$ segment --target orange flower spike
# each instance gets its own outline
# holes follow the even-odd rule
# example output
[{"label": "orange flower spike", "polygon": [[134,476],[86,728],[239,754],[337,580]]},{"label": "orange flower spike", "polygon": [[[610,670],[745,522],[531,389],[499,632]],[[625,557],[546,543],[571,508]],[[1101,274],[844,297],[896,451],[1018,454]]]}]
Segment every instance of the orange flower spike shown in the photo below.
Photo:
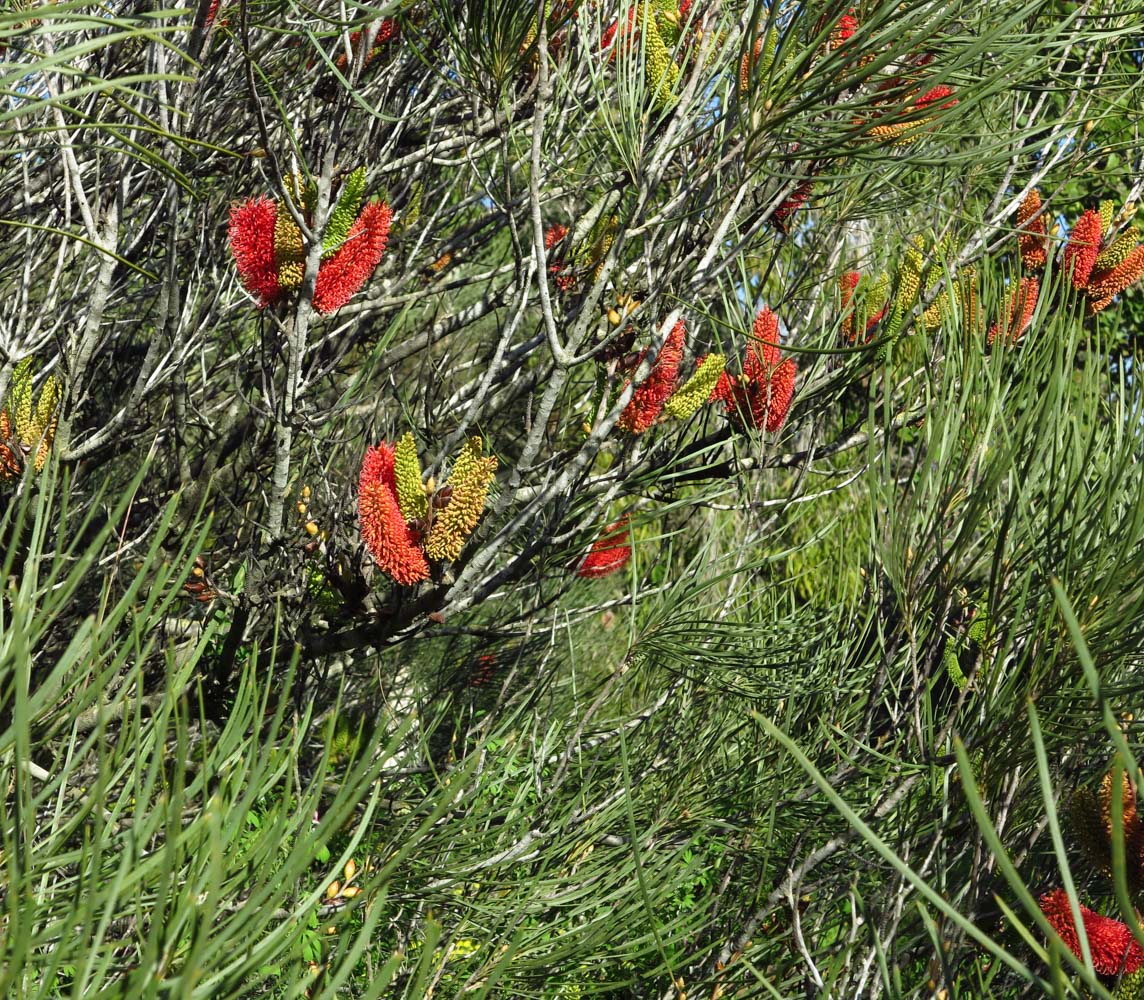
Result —
[{"label": "orange flower spike", "polygon": [[1020,256],[1025,270],[1039,270],[1044,267],[1047,259],[1047,240],[1044,219],[1041,213],[1042,203],[1038,189],[1032,189],[1020,205],[1017,214],[1016,221],[1019,232],[1018,239]]},{"label": "orange flower spike", "polygon": [[1004,311],[1005,319],[994,323],[989,330],[988,342],[991,346],[998,337],[1012,343],[1019,339],[1031,320],[1038,299],[1040,288],[1038,279],[1034,277],[1027,277],[1022,279],[1018,287],[1011,292]]},{"label": "orange flower spike", "polygon": [[1096,259],[1099,254],[1102,232],[1101,216],[1097,210],[1089,209],[1082,214],[1074,226],[1064,252],[1064,270],[1070,276],[1074,289],[1084,289],[1087,285]]},{"label": "orange flower spike", "polygon": [[1144,245],[1136,247],[1123,261],[1106,271],[1094,273],[1090,279],[1086,292],[1092,301],[1090,313],[1098,312],[1106,306],[1113,297],[1144,277]]},{"label": "orange flower spike", "polygon": [[[1144,952],[1136,941],[1130,929],[1123,922],[1099,914],[1085,906],[1078,906],[1090,948],[1094,968],[1097,973],[1108,976],[1133,973],[1144,964]],[[1080,944],[1068,895],[1062,887],[1041,896],[1039,906],[1049,923],[1074,955],[1081,957]]]},{"label": "orange flower spike", "polygon": [[[618,421],[619,428],[634,434],[642,434],[658,420],[668,399],[675,390],[683,354],[685,326],[681,319],[675,325],[661,348],[651,372],[640,386],[636,389]],[[646,351],[639,362],[643,362]]]},{"label": "orange flower spike", "polygon": [[420,535],[409,527],[402,515],[397,497],[394,470],[394,449],[386,443],[366,451],[359,479],[359,515],[362,538],[381,570],[400,585],[410,586],[428,578],[428,565],[419,546]]},{"label": "orange flower spike", "polygon": [[576,570],[576,575],[585,578],[599,578],[612,574],[627,565],[631,558],[632,552],[629,535],[629,520],[627,515],[608,525],[600,536],[593,544]]},{"label": "orange flower spike", "polygon": [[841,327],[842,335],[848,343],[853,343],[855,339],[853,311],[850,307],[854,292],[860,280],[860,273],[856,271],[849,271],[840,276],[840,285],[841,303],[843,316]]}]

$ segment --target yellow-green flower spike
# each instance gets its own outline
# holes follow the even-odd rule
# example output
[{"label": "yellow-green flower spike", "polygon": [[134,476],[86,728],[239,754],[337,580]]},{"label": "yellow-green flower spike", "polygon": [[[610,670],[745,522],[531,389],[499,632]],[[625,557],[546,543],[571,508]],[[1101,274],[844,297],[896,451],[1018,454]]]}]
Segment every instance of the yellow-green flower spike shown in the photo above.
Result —
[{"label": "yellow-green flower spike", "polygon": [[396,445],[394,453],[394,470],[398,503],[403,517],[408,521],[425,517],[428,511],[428,503],[422,479],[422,472],[414,439],[411,433],[407,432]]},{"label": "yellow-green flower spike", "polygon": [[328,257],[339,249],[344,243],[361,207],[366,183],[366,167],[359,167],[347,177],[337,202],[329,217],[323,239],[323,258]]},{"label": "yellow-green flower spike", "polygon": [[280,202],[277,207],[274,238],[275,258],[280,286],[287,290],[295,290],[300,287],[304,273],[304,249],[301,231],[290,214],[284,202]]},{"label": "yellow-green flower spike", "polygon": [[665,405],[665,411],[670,415],[679,419],[687,419],[697,411],[709,398],[725,368],[725,357],[713,353],[705,358],[688,381],[669,398]]},{"label": "yellow-green flower spike", "polygon": [[676,101],[675,89],[679,79],[679,69],[673,60],[670,52],[658,28],[656,14],[648,5],[643,5],[639,12],[641,27],[646,27],[645,56],[645,82],[653,104],[661,110],[668,110]]},{"label": "yellow-green flower spike", "polygon": [[39,436],[38,430],[35,426],[33,411],[33,359],[29,356],[17,364],[14,368],[9,387],[8,400],[8,408],[13,414],[15,434],[24,444],[32,445]]},{"label": "yellow-green flower spike", "polygon": [[1099,206],[1099,212],[1101,224],[1101,233],[1108,233],[1112,225],[1115,214],[1115,203],[1111,200],[1102,200]]},{"label": "yellow-green flower spike", "polygon": [[1131,227],[1119,235],[1112,244],[1099,254],[1094,263],[1094,272],[1112,268],[1124,262],[1135,248],[1139,240],[1140,233],[1135,227]]},{"label": "yellow-green flower spike", "polygon": [[1114,1000],[1144,1000],[1144,967],[1122,978],[1114,994]]},{"label": "yellow-green flower spike", "polygon": [[447,505],[435,515],[433,525],[424,547],[425,556],[434,561],[452,561],[457,559],[465,542],[480,521],[497,466],[496,456],[482,457],[483,446],[480,438],[474,437],[467,442],[457,459],[448,480],[452,493]]}]

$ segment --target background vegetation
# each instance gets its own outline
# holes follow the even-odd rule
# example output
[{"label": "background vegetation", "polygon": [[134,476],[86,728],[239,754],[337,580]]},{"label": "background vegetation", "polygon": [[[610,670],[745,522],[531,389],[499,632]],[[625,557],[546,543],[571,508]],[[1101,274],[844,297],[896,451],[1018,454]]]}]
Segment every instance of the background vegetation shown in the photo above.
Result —
[{"label": "background vegetation", "polygon": [[[1107,862],[1083,851],[1083,808],[1112,764],[1134,776],[1144,647],[1144,429],[1138,380],[1144,299],[1133,285],[1093,317],[1060,251],[1082,211],[1113,201],[1106,239],[1130,230],[1142,186],[1140,5],[1111,0],[948,2],[384,2],[24,0],[0,12],[0,397],[16,422],[32,370],[43,417],[30,440],[9,425],[0,494],[0,995],[15,997],[338,997],[1128,996],[1127,986],[1052,935],[1036,899],[1055,887],[1136,929],[1135,794],[1104,796]],[[455,559],[412,588],[390,582],[362,542],[355,495],[365,449],[409,433],[438,482],[466,439],[478,436],[500,465],[481,523]],[[712,351],[738,376],[756,313],[766,305],[798,370],[791,412],[776,432],[750,428],[714,403],[631,434],[622,416],[680,318],[686,327],[682,379]],[[323,316],[313,306],[327,210],[357,166],[394,215],[382,263],[348,304]],[[266,309],[242,286],[227,236],[233,206],[265,195],[296,207],[311,186],[301,287]],[[1003,332],[1022,264],[1014,213],[1039,188],[1051,245],[1028,328],[1012,344]],[[588,579],[575,570],[604,527],[627,515],[633,554],[620,573]],[[852,270],[864,275],[847,303],[839,283]]]}]

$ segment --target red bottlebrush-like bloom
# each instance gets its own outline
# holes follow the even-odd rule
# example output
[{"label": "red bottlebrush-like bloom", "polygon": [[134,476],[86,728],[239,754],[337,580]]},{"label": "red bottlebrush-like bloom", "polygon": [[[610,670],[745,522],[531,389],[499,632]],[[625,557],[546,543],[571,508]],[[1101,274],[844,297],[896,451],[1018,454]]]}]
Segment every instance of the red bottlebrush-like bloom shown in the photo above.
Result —
[{"label": "red bottlebrush-like bloom", "polygon": [[[675,390],[682,358],[685,329],[685,323],[681,320],[676,323],[660,350],[652,370],[644,381],[635,391],[617,422],[620,428],[635,434],[641,434],[654,424],[661,414],[668,399]],[[643,351],[635,367],[643,362],[648,351]]]},{"label": "red bottlebrush-like bloom", "polygon": [[[558,289],[563,292],[567,292],[575,286],[576,280],[573,269],[565,264],[563,260],[550,260],[548,269]],[[544,242],[545,250],[550,251],[564,240],[568,233],[568,228],[560,224],[553,224],[545,233]]]},{"label": "red bottlebrush-like bloom", "polygon": [[993,324],[988,332],[988,342],[991,346],[998,337],[1009,342],[1015,342],[1023,333],[1031,320],[1038,299],[1040,288],[1038,279],[1034,277],[1024,277],[1010,295],[1004,312],[1005,318]]},{"label": "red bottlebrush-like bloom", "polygon": [[228,237],[242,283],[247,290],[258,299],[260,307],[271,305],[283,295],[279,284],[274,242],[277,208],[274,201],[264,196],[231,207]]},{"label": "red bottlebrush-like bloom", "polygon": [[1102,232],[1102,224],[1099,212],[1093,208],[1085,211],[1075,223],[1064,253],[1064,268],[1066,273],[1070,275],[1074,289],[1084,289],[1088,283],[1096,258],[1099,254]]},{"label": "red bottlebrush-like bloom", "polygon": [[[365,57],[362,68],[363,73],[370,68],[373,62],[381,55],[383,46],[397,37],[399,29],[397,21],[391,18],[384,18],[381,22],[374,40],[374,44]],[[350,45],[355,57],[362,42],[364,32],[358,31],[350,34]],[[349,66],[349,61],[344,50],[336,61],[337,69],[344,73]]]},{"label": "red bottlebrush-like bloom", "polygon": [[834,48],[838,48],[852,37],[858,28],[858,21],[854,14],[854,9],[850,8],[847,13],[841,17],[831,34],[831,43]]},{"label": "red bottlebrush-like bloom", "polygon": [[372,202],[364,207],[359,217],[353,224],[343,245],[327,260],[322,263],[316,281],[313,304],[318,312],[325,314],[335,311],[347,302],[361,287],[370,276],[382,258],[388,239],[392,213],[384,202]]},{"label": "red bottlebrush-like bloom", "polygon": [[[921,109],[950,97],[953,93],[953,89],[947,85],[937,85],[925,93],[914,102],[915,108]],[[955,97],[940,105],[943,109],[955,106],[959,102]]]},{"label": "red bottlebrush-like bloom", "polygon": [[409,526],[402,515],[397,497],[394,467],[394,448],[386,443],[367,450],[359,479],[359,514],[362,538],[380,568],[398,584],[409,586],[429,578],[428,565],[419,546],[420,534]]},{"label": "red bottlebrush-like bloom", "polygon": [[814,186],[813,180],[806,180],[798,185],[786,200],[782,202],[772,215],[771,221],[778,230],[784,234],[789,233],[789,220],[794,213],[804,206]]},{"label": "red bottlebrush-like bloom", "polygon": [[[1101,915],[1080,904],[1079,909],[1088,941],[1095,971],[1102,975],[1132,974],[1144,963],[1144,954],[1128,926],[1121,921]],[[1062,887],[1041,896],[1039,902],[1040,908],[1050,924],[1074,955],[1081,957],[1080,943],[1067,893]]]},{"label": "red bottlebrush-like bloom", "polygon": [[711,401],[722,403],[729,419],[738,426],[746,425],[772,433],[780,429],[785,421],[794,393],[797,366],[793,359],[782,360],[778,343],[778,318],[767,308],[763,308],[756,317],[752,339],[744,357],[742,375],[737,379],[725,371],[711,394]]},{"label": "red bottlebrush-like bloom", "polygon": [[624,516],[619,520],[607,526],[580,563],[576,571],[577,576],[588,578],[604,577],[621,569],[630,561],[632,551],[629,534],[628,517]]}]

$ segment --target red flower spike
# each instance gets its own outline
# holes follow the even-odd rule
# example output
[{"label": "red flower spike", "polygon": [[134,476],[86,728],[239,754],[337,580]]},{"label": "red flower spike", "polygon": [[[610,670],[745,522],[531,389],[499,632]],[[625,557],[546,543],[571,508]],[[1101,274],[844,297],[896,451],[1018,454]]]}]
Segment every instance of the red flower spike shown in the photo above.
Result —
[{"label": "red flower spike", "polygon": [[[660,350],[652,370],[642,384],[636,389],[618,421],[619,428],[634,434],[641,434],[654,424],[661,414],[668,399],[675,390],[682,358],[685,327],[681,319],[675,325]],[[643,351],[635,367],[643,362],[648,352]]]},{"label": "red flower spike", "polygon": [[366,451],[359,479],[359,514],[362,538],[381,570],[400,585],[410,586],[428,578],[430,569],[419,546],[420,535],[407,524],[401,512],[396,493],[394,473],[394,449],[386,443]]},{"label": "red flower spike", "polygon": [[855,290],[860,280],[860,271],[848,271],[841,276],[840,283],[841,304],[843,315],[841,327],[841,331],[846,341],[852,344],[855,340],[853,311],[849,308]]},{"label": "red flower spike", "polygon": [[765,307],[757,314],[754,326],[754,336],[749,343],[743,362],[741,377],[737,379],[724,371],[709,400],[722,403],[730,422],[741,427],[746,425],[772,433],[781,428],[787,416],[794,394],[797,366],[793,359],[782,360],[778,342],[778,318]]},{"label": "red flower spike", "polygon": [[[399,29],[397,21],[392,18],[384,18],[381,22],[374,40],[374,44],[365,57],[362,68],[363,73],[370,69],[371,65],[382,53],[383,46],[397,37]],[[358,31],[350,34],[350,46],[355,58],[362,43],[364,32]],[[337,69],[344,73],[349,67],[349,62],[344,50],[339,56],[336,62]]]},{"label": "red flower spike", "polygon": [[854,8],[850,8],[847,13],[840,18],[831,34],[831,44],[833,48],[838,48],[850,39],[858,29],[858,21],[854,14]]},{"label": "red flower spike", "polygon": [[789,230],[789,220],[793,214],[805,205],[813,188],[814,184],[813,180],[806,180],[799,184],[787,199],[782,202],[772,215],[771,220],[777,229],[785,235]]},{"label": "red flower spike", "polygon": [[1010,294],[1004,313],[1005,317],[1004,322],[1000,320],[992,325],[988,334],[988,342],[991,346],[998,337],[1011,343],[1019,339],[1031,320],[1037,301],[1040,289],[1038,278],[1026,276]]},{"label": "red flower spike", "polygon": [[[1132,974],[1144,963],[1144,954],[1128,926],[1121,921],[1101,915],[1080,904],[1079,909],[1088,941],[1095,971],[1102,975]],[[1040,908],[1050,924],[1074,955],[1081,957],[1080,944],[1068,896],[1062,887],[1041,896],[1039,902]]]},{"label": "red flower spike", "polygon": [[360,215],[351,227],[344,243],[319,269],[312,303],[319,313],[328,314],[343,306],[361,287],[373,272],[383,256],[388,239],[392,213],[384,202],[371,202],[364,207]]},{"label": "red flower spike", "polygon": [[577,576],[587,578],[597,578],[609,575],[623,568],[630,560],[632,552],[629,536],[628,517],[624,517],[607,526],[585,556],[576,571]]},{"label": "red flower spike", "polygon": [[261,197],[231,206],[228,233],[228,238],[242,284],[258,301],[259,307],[265,307],[277,301],[283,293],[278,280],[274,241],[277,208],[274,201],[265,197]]},{"label": "red flower spike", "polygon": [[1064,253],[1064,270],[1070,275],[1074,288],[1081,289],[1086,287],[1096,259],[1099,253],[1102,234],[1102,225],[1099,211],[1092,209],[1085,211],[1075,223]]},{"label": "red flower spike", "polygon": [[[915,101],[914,105],[916,109],[922,109],[933,103],[944,100],[953,94],[953,89],[946,85],[937,85],[928,91]],[[940,105],[942,109],[955,106],[959,101],[955,98]]]}]

